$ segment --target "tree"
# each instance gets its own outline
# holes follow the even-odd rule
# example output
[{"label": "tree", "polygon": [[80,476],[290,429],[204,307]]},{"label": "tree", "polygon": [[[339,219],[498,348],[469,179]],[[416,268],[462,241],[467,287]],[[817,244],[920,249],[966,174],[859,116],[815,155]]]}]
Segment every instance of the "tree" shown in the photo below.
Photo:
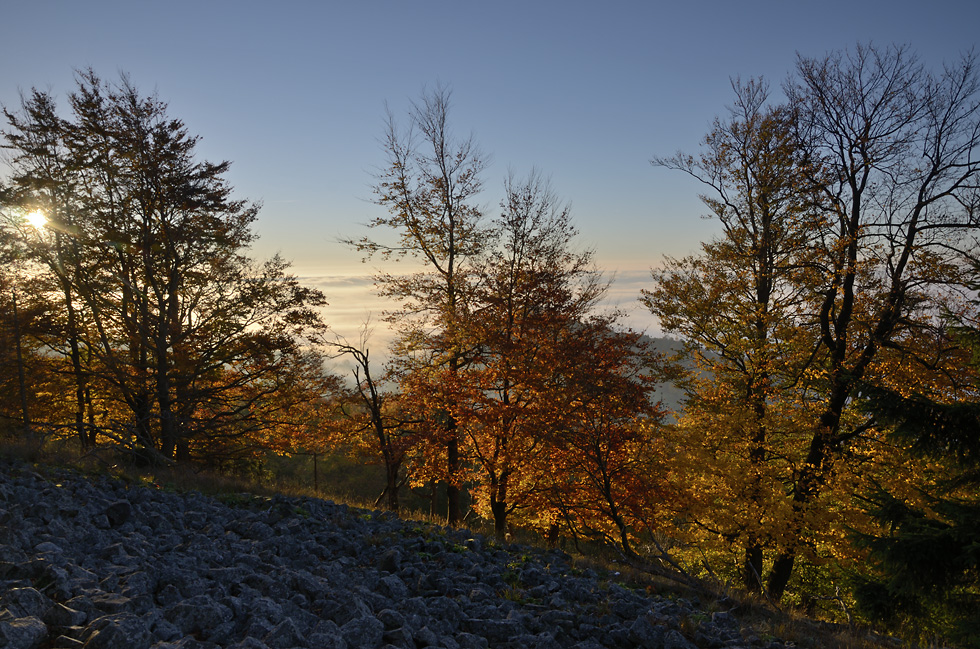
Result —
[{"label": "tree", "polygon": [[976,397],[978,362],[980,358],[980,331],[977,327],[975,308],[972,315],[957,316],[949,322],[950,341],[961,345],[962,371],[950,376],[949,384],[925,393],[918,385],[887,388],[866,385],[861,388],[865,408],[893,442],[918,460],[922,477],[912,489],[899,490],[889,483],[878,483],[868,497],[865,505],[881,526],[874,533],[855,534],[857,543],[870,550],[870,569],[857,574],[855,592],[860,610],[876,621],[901,622],[930,634],[938,632],[968,646],[980,646],[976,611],[980,609],[980,555],[976,544],[980,536],[980,405]]},{"label": "tree", "polygon": [[[828,227],[817,244],[822,257],[820,284],[815,300],[821,345],[826,354],[820,411],[794,485],[793,505],[801,513],[815,502],[832,476],[835,462],[850,443],[868,430],[868,420],[851,420],[845,415],[862,381],[873,379],[874,365],[894,347],[936,328],[943,306],[956,308],[947,289],[966,285],[960,255],[980,222],[974,208],[980,163],[980,96],[975,55],[970,54],[933,76],[906,47],[879,48],[858,45],[853,52],[834,53],[822,59],[799,58],[796,74],[786,85],[786,94],[795,111],[797,136],[807,155],[823,173],[815,179],[822,190],[821,206],[828,218]],[[775,560],[767,590],[776,598],[784,592],[805,532],[800,529]],[[940,358],[931,365],[939,370],[948,359]]]},{"label": "tree", "polygon": [[892,435],[926,461],[939,464],[912,499],[893,493],[883,484],[868,497],[868,509],[881,525],[882,532],[857,536],[857,542],[870,549],[872,572],[858,577],[855,592],[861,610],[872,619],[891,622],[902,621],[912,626],[946,634],[968,646],[977,646],[978,631],[976,613],[980,604],[980,562],[976,546],[980,533],[980,507],[977,451],[980,447],[980,406],[975,402],[943,403],[922,395],[907,397],[888,391],[875,391],[870,405],[881,425],[894,424]]},{"label": "tree", "polygon": [[462,398],[457,417],[475,468],[472,477],[477,508],[494,520],[495,533],[501,538],[506,534],[508,516],[528,504],[553,467],[553,450],[547,432],[562,419],[568,400],[556,393],[558,373],[568,352],[568,338],[581,334],[582,323],[592,314],[607,287],[592,264],[591,251],[578,252],[571,247],[577,233],[571,223],[569,207],[560,205],[546,180],[533,170],[526,179],[507,178],[501,216],[494,222],[488,250],[474,272],[479,281],[472,297],[473,308],[463,330],[468,348],[475,350],[472,362],[458,374]]},{"label": "tree", "polygon": [[[143,97],[124,75],[118,85],[107,84],[91,70],[79,73],[76,91],[69,96],[71,119],[58,119],[51,97],[35,90],[19,115],[7,113],[10,130],[4,133],[8,147],[16,153],[7,209],[27,211],[41,208],[48,214],[48,231],[26,250],[47,267],[62,289],[66,312],[79,314],[68,328],[70,354],[78,378],[77,400],[81,403],[93,372],[131,415],[101,428],[103,433],[157,461],[187,457],[193,445],[247,437],[284,413],[283,396],[290,389],[300,401],[326,385],[321,374],[297,370],[319,365],[312,359],[323,325],[315,308],[325,302],[321,292],[301,286],[287,271],[289,265],[277,257],[259,265],[246,256],[259,206],[231,198],[232,189],[223,178],[230,163],[199,162],[194,155],[197,138],[189,135],[183,122],[168,117],[166,104],[155,97]],[[78,367],[84,349],[87,367]]]},{"label": "tree", "polygon": [[[661,276],[665,280],[704,280],[704,290],[695,288],[689,311],[676,310],[675,328],[685,328],[695,342],[714,336],[713,350],[729,349],[729,338],[702,332],[704,321],[726,335],[735,329],[735,340],[770,341],[775,356],[752,354],[757,360],[774,359],[787,370],[783,382],[795,396],[770,389],[761,405],[771,412],[780,403],[801,453],[787,457],[791,470],[784,484],[790,510],[779,519],[789,523],[772,536],[775,554],[765,589],[775,600],[783,595],[798,557],[814,546],[814,537],[830,513],[826,498],[843,472],[843,462],[858,446],[874,442],[873,422],[854,408],[862,383],[886,384],[892,367],[913,368],[915,379],[927,384],[956,362],[946,347],[923,348],[926,341],[938,341],[939,316],[944,309],[956,311],[957,289],[965,284],[960,256],[977,224],[975,205],[980,135],[976,66],[972,54],[937,75],[927,73],[906,48],[857,47],[853,52],[836,52],[823,59],[799,58],[796,73],[785,86],[796,163],[782,169],[802,200],[804,218],[786,221],[787,242],[806,242],[801,256],[795,252],[774,295],[785,302],[783,333],[772,327],[767,339],[745,333],[763,301],[738,297],[753,289],[738,276],[740,272],[765,279],[757,267],[730,265],[742,231],[726,226],[721,243],[705,249],[705,258],[676,266],[680,272]],[[778,376],[767,370],[744,375],[778,388]],[[737,161],[728,171],[764,168],[759,159]],[[739,200],[758,199],[749,194],[752,183],[736,184]],[[759,566],[750,538],[745,566]],[[721,196],[722,215],[734,213]],[[738,348],[732,359],[751,356]],[[766,438],[778,429],[766,423]],[[721,377],[722,384],[731,389],[731,377]]]},{"label": "tree", "polygon": [[11,164],[14,175],[6,204],[33,204],[47,210],[47,218],[53,218],[63,229],[55,229],[49,240],[38,239],[36,229],[19,219],[12,223],[19,236],[8,243],[14,247],[28,245],[22,252],[46,267],[64,308],[61,344],[51,344],[51,348],[70,360],[75,385],[74,396],[74,424],[76,433],[83,449],[94,443],[94,431],[85,421],[86,406],[90,403],[90,373],[84,353],[86,346],[86,327],[79,309],[79,297],[73,287],[73,277],[78,268],[81,251],[77,240],[69,235],[77,227],[74,221],[78,201],[65,137],[66,124],[57,114],[56,104],[50,94],[34,91],[22,100],[21,114],[3,110],[11,129],[3,133],[7,149],[14,152]]},{"label": "tree", "polygon": [[48,327],[46,313],[51,306],[42,296],[24,289],[29,286],[15,282],[15,275],[0,271],[0,431],[32,441],[43,439],[46,430],[56,428],[65,414],[63,404],[50,397],[61,392],[64,383],[59,359],[50,357],[38,341]]},{"label": "tree", "polygon": [[403,467],[410,452],[418,443],[418,435],[414,428],[415,422],[407,420],[398,405],[398,394],[383,390],[383,382],[372,376],[369,349],[366,344],[367,334],[366,329],[359,344],[355,345],[343,340],[335,344],[339,353],[350,357],[355,363],[353,370],[354,388],[341,405],[345,417],[334,425],[341,429],[340,442],[370,457],[380,457],[385,473],[385,486],[377,501],[384,499],[389,510],[399,512],[399,493],[408,478],[402,475]]},{"label": "tree", "polygon": [[[615,317],[594,316],[569,329],[561,344],[562,355],[551,394],[562,401],[565,413],[546,434],[553,466],[541,490],[549,507],[573,533],[618,548],[629,561],[641,560],[639,543],[658,545],[654,536],[662,532],[663,514],[676,505],[677,493],[673,491],[667,478],[661,426],[666,412],[652,398],[656,382],[662,380],[660,356],[649,351],[641,333],[615,327]],[[670,561],[665,552],[655,558]]]},{"label": "tree", "polygon": [[486,239],[481,210],[472,202],[483,186],[481,176],[487,160],[472,139],[456,139],[449,126],[450,90],[441,86],[422,95],[409,112],[409,129],[401,131],[389,110],[384,147],[388,163],[378,176],[375,190],[377,203],[388,210],[388,215],[374,219],[368,227],[389,229],[397,235],[397,243],[386,243],[366,237],[345,242],[370,256],[378,253],[384,259],[409,256],[422,262],[422,269],[403,277],[381,272],[376,279],[380,294],[400,301],[401,306],[387,315],[399,330],[403,375],[415,374],[415,380],[407,382],[425,390],[434,384],[426,379],[438,377],[442,404],[433,402],[432,394],[418,394],[419,401],[442,412],[428,420],[433,423],[432,435],[445,451],[445,469],[438,474],[447,484],[448,520],[451,525],[460,521],[460,435],[454,415],[456,396],[451,392],[458,372],[468,361],[468,351],[460,341],[460,326],[466,320],[473,260],[482,252]]},{"label": "tree", "polygon": [[[669,158],[654,158],[653,165],[686,172],[712,191],[701,198],[722,227],[722,237],[702,245],[702,254],[681,259],[667,258],[653,274],[655,289],[643,291],[643,303],[658,317],[665,332],[682,334],[696,371],[689,379],[684,424],[676,431],[686,439],[680,454],[691,453],[690,467],[713,478],[697,482],[698,500],[706,506],[692,513],[699,525],[742,547],[741,568],[742,582],[748,589],[762,589],[765,553],[772,552],[776,533],[771,529],[792,468],[785,460],[787,446],[799,434],[786,402],[796,402],[795,390],[813,359],[814,334],[802,309],[814,287],[810,278],[815,259],[809,239],[824,229],[819,214],[812,209],[811,186],[801,177],[808,163],[793,137],[791,113],[786,107],[767,107],[768,86],[758,79],[746,83],[734,82],[735,102],[726,121],[716,120],[698,159],[681,153]],[[730,504],[722,511],[715,505],[719,498]]]}]

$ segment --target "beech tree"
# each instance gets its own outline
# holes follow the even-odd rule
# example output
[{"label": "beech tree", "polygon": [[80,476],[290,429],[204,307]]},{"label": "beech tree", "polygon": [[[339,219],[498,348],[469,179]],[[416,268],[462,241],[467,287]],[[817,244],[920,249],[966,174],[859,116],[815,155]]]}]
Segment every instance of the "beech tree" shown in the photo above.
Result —
[{"label": "beech tree", "polygon": [[[188,456],[195,444],[212,445],[210,458],[217,458],[216,440],[243,439],[287,411],[281,401],[288,387],[303,401],[326,384],[314,373],[297,371],[315,351],[323,325],[315,308],[325,302],[321,292],[301,286],[287,271],[289,265],[278,257],[260,264],[246,256],[259,206],[232,198],[232,189],[223,178],[230,164],[197,161],[194,152],[197,141],[180,121],[168,116],[165,102],[141,95],[124,75],[118,84],[105,83],[91,70],[78,73],[77,88],[69,97],[71,118],[57,118],[52,97],[34,90],[19,114],[7,113],[6,145],[14,152],[14,169],[5,208],[9,211],[44,210],[49,222],[24,250],[47,267],[60,287],[66,312],[80,314],[68,328],[70,353],[78,374],[78,402],[89,386],[87,377],[96,372],[109,397],[123,403],[130,416],[105,423],[100,432],[159,461]],[[79,369],[77,360],[85,357],[87,366]]]},{"label": "beech tree", "polygon": [[[74,385],[74,423],[76,435],[84,449],[94,443],[94,432],[90,421],[86,423],[86,408],[91,403],[89,358],[85,351],[87,347],[84,314],[80,308],[80,298],[73,285],[82,252],[78,241],[70,234],[75,230],[78,201],[76,184],[70,171],[70,152],[65,138],[66,124],[58,115],[55,100],[48,94],[35,90],[23,98],[20,114],[3,109],[10,128],[4,131],[5,148],[11,151],[12,179],[4,205],[33,205],[32,209],[45,208],[35,212],[58,223],[62,229],[54,229],[50,237],[41,237],[39,225],[26,223],[22,218],[8,218],[7,226],[17,235],[7,241],[12,250],[19,248],[21,257],[28,257],[44,266],[53,285],[50,292],[58,296],[64,310],[60,312],[63,336],[59,339],[49,337],[47,342],[52,350],[62,354],[70,361]],[[43,197],[41,203],[32,203],[36,197]]]},{"label": "beech tree", "polygon": [[[672,327],[723,356],[734,349],[726,364],[743,377],[719,375],[719,383],[735,399],[755,379],[764,379],[766,399],[749,399],[747,408],[781,409],[793,444],[780,444],[789,469],[767,490],[785,504],[778,528],[762,519],[759,539],[774,553],[765,589],[775,600],[783,595],[798,557],[811,549],[817,528],[827,524],[827,494],[836,487],[849,453],[874,440],[874,422],[853,407],[862,383],[886,384],[897,367],[923,384],[935,380],[957,361],[937,331],[943,310],[957,311],[958,288],[965,285],[962,258],[978,223],[975,208],[980,127],[975,59],[971,55],[933,75],[904,47],[860,47],[815,60],[801,57],[785,89],[791,138],[786,141],[793,164],[776,167],[797,204],[781,222],[783,251],[788,253],[773,294],[784,306],[766,310],[758,280],[768,276],[743,255],[740,270],[730,252],[751,239],[743,229],[732,228],[723,218],[737,214],[719,183],[713,185],[721,199],[708,202],[725,226],[719,243],[706,246],[704,255],[654,274],[661,283],[646,296],[651,307],[664,313]],[[757,204],[762,195],[753,193],[767,158],[734,158],[720,168],[742,204]],[[764,457],[767,449],[750,440],[770,437],[779,429],[750,414],[745,458]],[[697,174],[711,167],[679,157],[667,164]],[[749,533],[744,565],[755,573],[760,563]],[[756,341],[765,347],[731,347],[730,340]],[[760,329],[763,314],[778,314],[770,329]],[[689,302],[666,294],[691,289]],[[754,320],[757,332],[769,331],[767,336],[747,335]],[[751,494],[759,482],[752,479],[742,493]],[[778,386],[793,387],[795,397]],[[756,283],[746,285],[740,273]],[[707,141],[711,155],[714,134]]]},{"label": "beech tree", "polygon": [[[858,46],[853,51],[834,53],[822,59],[799,58],[796,74],[786,85],[787,96],[796,113],[797,138],[806,152],[832,180],[817,178],[829,224],[818,244],[823,263],[819,289],[815,297],[821,345],[826,355],[818,422],[810,434],[806,458],[798,470],[793,492],[794,509],[801,513],[817,500],[844,448],[868,429],[868,421],[849,422],[845,414],[862,381],[872,378],[877,360],[904,340],[931,335],[944,308],[957,308],[948,290],[967,285],[962,258],[980,221],[974,208],[980,164],[980,89],[975,55],[970,54],[932,75],[906,47]],[[777,598],[784,591],[807,531],[800,529],[775,559],[767,590]],[[941,357],[920,365],[925,380],[929,371],[949,360]]]},{"label": "beech tree", "polygon": [[545,431],[553,466],[541,489],[547,508],[571,533],[618,548],[628,560],[648,563],[649,559],[670,560],[664,552],[641,552],[640,545],[657,545],[655,535],[664,532],[665,515],[677,505],[678,493],[671,488],[667,473],[661,428],[666,411],[652,398],[656,382],[662,380],[661,356],[649,351],[641,333],[619,327],[614,316],[595,315],[570,328],[560,345],[561,353],[551,394],[561,399],[566,413]]},{"label": "beech tree", "polygon": [[343,417],[332,425],[337,431],[336,447],[345,447],[357,454],[380,462],[385,470],[385,487],[375,503],[385,502],[387,509],[397,512],[400,506],[399,493],[410,477],[405,474],[405,464],[414,448],[418,446],[419,438],[416,422],[407,417],[405,410],[399,403],[401,394],[384,388],[385,378],[373,376],[366,330],[357,345],[343,340],[334,343],[339,353],[352,359],[355,364],[353,369],[354,385],[340,404]]},{"label": "beech tree", "polygon": [[557,393],[563,356],[569,353],[568,343],[595,309],[607,286],[593,265],[591,252],[574,250],[576,231],[572,225],[568,206],[561,206],[546,180],[533,170],[526,179],[507,178],[501,216],[493,222],[491,238],[493,245],[475,269],[479,281],[473,293],[471,314],[463,329],[469,347],[475,350],[474,361],[460,372],[460,424],[466,435],[467,447],[474,466],[472,491],[479,511],[493,520],[496,535],[504,537],[509,515],[527,506],[554,466],[553,448],[547,434],[567,413],[568,399]]},{"label": "beech tree", "polygon": [[[447,486],[448,522],[455,525],[461,518],[460,499],[461,475],[460,435],[455,414],[456,396],[453,392],[458,372],[469,362],[470,353],[461,340],[460,329],[467,316],[474,260],[483,252],[487,235],[480,207],[474,202],[482,187],[482,177],[487,160],[472,138],[458,139],[452,131],[449,123],[450,91],[442,86],[423,94],[409,112],[407,129],[400,129],[390,111],[383,145],[387,159],[385,168],[379,173],[375,190],[377,203],[388,210],[388,215],[375,218],[368,227],[393,231],[396,239],[392,243],[367,237],[345,241],[358,250],[387,259],[409,257],[422,263],[420,270],[403,276],[382,272],[375,279],[380,294],[398,300],[401,306],[386,315],[399,332],[398,358],[403,376],[415,375],[404,384],[417,386],[423,393],[417,396],[429,411],[430,434],[445,453],[443,469],[438,473]],[[435,385],[438,393],[428,393]]]},{"label": "beech tree", "polygon": [[39,341],[47,338],[51,324],[47,315],[51,305],[38,290],[38,282],[29,283],[7,271],[18,262],[9,258],[7,267],[0,274],[0,432],[29,441],[38,441],[62,426],[67,415],[66,404],[58,397],[66,386],[66,375],[60,357],[50,355]]},{"label": "beech tree", "polygon": [[[972,301],[969,310],[945,314],[945,341],[960,355],[957,371],[948,372],[945,381],[928,384],[898,380],[886,386],[864,384],[861,389],[863,409],[873,417],[890,442],[907,451],[919,476],[911,488],[887,479],[873,483],[863,499],[866,508],[879,523],[878,529],[855,534],[857,545],[869,549],[869,559],[856,574],[855,593],[859,610],[871,619],[901,626],[923,638],[939,634],[970,647],[976,645],[979,629],[976,612],[980,606],[980,573],[976,546],[980,532],[980,403],[977,399],[978,371],[980,367],[980,331],[976,299]],[[978,267],[975,258],[971,263],[975,279]],[[974,279],[970,288],[980,287]]]},{"label": "beech tree", "polygon": [[[691,455],[690,468],[713,478],[694,482],[704,508],[692,514],[697,524],[742,546],[742,582],[747,588],[761,590],[765,555],[773,551],[779,499],[787,492],[793,465],[785,461],[787,444],[801,434],[786,402],[796,403],[796,389],[813,359],[815,332],[804,308],[813,290],[811,275],[816,256],[810,242],[823,228],[820,214],[813,208],[812,187],[801,175],[807,163],[794,138],[789,108],[767,106],[768,87],[762,80],[732,83],[736,98],[727,120],[716,120],[698,159],[685,154],[653,159],[655,165],[686,172],[712,191],[702,199],[722,228],[722,236],[702,245],[702,254],[679,259],[667,257],[654,273],[655,289],[643,291],[643,303],[658,317],[665,331],[680,334],[688,344],[685,352],[697,369],[688,379],[689,390],[684,423],[677,434],[692,439],[678,447]],[[730,503],[723,513],[713,504],[720,499]]]}]

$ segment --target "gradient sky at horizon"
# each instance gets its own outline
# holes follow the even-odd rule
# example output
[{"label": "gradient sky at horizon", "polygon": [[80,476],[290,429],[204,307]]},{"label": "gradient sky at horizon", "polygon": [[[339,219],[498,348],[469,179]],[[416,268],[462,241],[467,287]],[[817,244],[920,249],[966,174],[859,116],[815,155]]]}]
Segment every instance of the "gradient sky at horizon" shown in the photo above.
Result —
[{"label": "gradient sky at horizon", "polygon": [[228,177],[238,196],[263,202],[255,255],[265,258],[277,251],[294,263],[295,272],[322,287],[331,303],[325,315],[343,335],[356,336],[356,324],[382,307],[365,277],[372,269],[336,240],[366,234],[363,225],[381,210],[371,203],[372,171],[385,160],[378,141],[384,129],[385,103],[400,117],[423,88],[441,83],[453,87],[452,125],[462,135],[471,134],[492,157],[482,204],[494,214],[508,170],[524,176],[533,166],[550,178],[558,195],[570,203],[582,246],[594,248],[599,265],[615,278],[609,300],[631,311],[630,323],[643,329],[656,326],[635,302],[652,266],[665,254],[686,255],[717,231],[713,222],[703,219],[697,184],[678,173],[650,167],[649,158],[682,150],[695,154],[712,121],[731,102],[731,78],[765,76],[775,95],[799,54],[813,58],[860,43],[908,44],[934,69],[974,47],[980,15],[977,1],[790,1],[588,2],[572,0],[471,2],[447,1],[278,2],[174,0],[165,3],[31,0],[3,8],[4,33],[0,41],[0,104],[14,110],[21,92],[34,87],[51,91],[62,100],[74,88],[73,70],[91,67],[110,82],[124,71],[144,93],[156,92],[200,140],[200,157],[234,162]]}]

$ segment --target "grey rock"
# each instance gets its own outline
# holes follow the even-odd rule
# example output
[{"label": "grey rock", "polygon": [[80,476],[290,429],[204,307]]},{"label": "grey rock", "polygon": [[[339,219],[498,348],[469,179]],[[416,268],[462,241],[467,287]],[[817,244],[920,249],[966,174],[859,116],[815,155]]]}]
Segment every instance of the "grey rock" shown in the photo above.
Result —
[{"label": "grey rock", "polygon": [[402,558],[402,553],[399,548],[395,547],[386,551],[380,558],[378,566],[380,570],[392,573],[397,573],[401,568]]},{"label": "grey rock", "polygon": [[189,599],[178,602],[167,608],[164,612],[164,617],[185,634],[200,633],[212,629],[225,622],[231,620],[231,612],[228,607],[218,603],[208,595],[197,595]]},{"label": "grey rock", "polygon": [[405,626],[406,622],[405,616],[401,613],[390,608],[379,611],[376,617],[382,622],[386,630],[391,630],[400,628]]},{"label": "grey rock", "polygon": [[[714,613],[709,621],[697,600],[663,599],[627,589],[588,570],[571,573],[571,560],[562,552],[503,546],[467,531],[401,521],[387,513],[363,511],[314,499],[245,497],[237,507],[227,507],[198,493],[176,494],[102,478],[92,481],[62,470],[51,480],[28,468],[0,460],[0,647],[136,649],[290,649],[297,647],[332,649],[422,649],[556,648],[731,649],[752,645],[753,636],[732,613]],[[682,619],[704,619],[690,638],[680,633]],[[772,649],[786,644],[772,639]]]},{"label": "grey rock", "polygon": [[417,646],[421,648],[428,647],[433,647],[439,645],[439,638],[434,631],[427,626],[423,626],[414,632],[413,636]]},{"label": "grey rock", "polygon": [[166,584],[156,593],[155,600],[162,606],[167,606],[176,604],[183,600],[183,596],[178,588],[172,584]]},{"label": "grey rock", "polygon": [[605,649],[605,647],[596,640],[591,638],[586,640],[581,641],[573,645],[571,649]]},{"label": "grey rock", "polygon": [[49,625],[58,628],[74,626],[78,626],[84,623],[88,618],[88,614],[82,611],[73,609],[61,603],[57,603],[50,609],[44,617],[44,621]]},{"label": "grey rock", "polygon": [[383,641],[389,645],[401,649],[415,649],[416,645],[412,632],[408,629],[404,627],[400,627],[395,629],[386,631],[383,635]]},{"label": "grey rock", "polygon": [[636,646],[645,649],[660,649],[664,645],[665,629],[652,623],[648,616],[641,616],[635,620],[629,628],[628,633],[629,641]]},{"label": "grey rock", "polygon": [[4,620],[0,620],[0,644],[7,649],[35,649],[41,646],[48,636],[47,628],[41,620],[36,617],[30,616]]},{"label": "grey rock", "polygon": [[193,637],[188,636],[180,639],[174,642],[162,643],[157,643],[153,645],[153,649],[219,649],[219,645],[213,642],[199,640]]},{"label": "grey rock", "polygon": [[268,621],[281,619],[283,612],[282,605],[267,597],[261,597],[250,602],[248,606],[248,612],[251,617],[261,618]]},{"label": "grey rock", "polygon": [[44,618],[49,609],[53,606],[53,602],[33,587],[24,588],[13,588],[9,590],[0,597],[0,609],[6,609],[16,618],[27,618],[31,617]]},{"label": "grey rock", "polygon": [[291,619],[287,618],[278,624],[268,633],[264,639],[265,644],[271,649],[290,649],[296,647],[306,647],[307,643],[298,627]]},{"label": "grey rock", "polygon": [[686,638],[677,630],[668,630],[664,636],[663,645],[663,649],[697,649],[693,643]]},{"label": "grey rock", "polygon": [[64,554],[64,552],[60,546],[50,541],[46,541],[38,544],[35,548],[35,551],[40,554],[48,554],[56,556]]},{"label": "grey rock", "polygon": [[737,618],[730,613],[730,612],[721,611],[712,613],[711,619],[712,623],[717,626],[722,628],[737,629],[739,625]]},{"label": "grey rock", "polygon": [[329,620],[325,620],[320,622],[317,628],[309,637],[309,645],[318,649],[347,649],[347,644],[341,634],[340,628],[333,622]]},{"label": "grey rock", "polygon": [[366,616],[351,620],[339,628],[341,635],[349,646],[367,649],[374,649],[381,646],[384,633],[384,624],[374,616]]},{"label": "grey rock", "polygon": [[486,637],[492,643],[498,643],[508,641],[521,634],[524,629],[518,621],[510,619],[500,620],[491,620],[471,620],[468,624],[468,629],[472,633]]},{"label": "grey rock", "polygon": [[92,596],[90,600],[95,608],[104,613],[119,613],[128,610],[131,603],[130,598],[116,593],[110,593],[100,592]]},{"label": "grey rock", "polygon": [[241,641],[228,646],[228,649],[268,649],[266,644],[252,637],[246,637]]},{"label": "grey rock", "polygon": [[130,502],[126,500],[119,500],[108,505],[105,509],[104,513],[110,526],[115,527],[119,527],[128,521],[132,514],[132,506]]},{"label": "grey rock", "polygon": [[389,575],[379,580],[378,588],[378,592],[388,598],[396,601],[407,598],[409,593],[408,589],[404,582],[398,577],[394,575]]},{"label": "grey rock", "polygon": [[461,649],[488,649],[489,643],[486,638],[476,635],[464,632],[456,635],[455,638],[460,648]]},{"label": "grey rock", "polygon": [[151,634],[143,620],[131,613],[112,614],[95,619],[86,629],[81,639],[85,649],[149,649],[153,639]]}]

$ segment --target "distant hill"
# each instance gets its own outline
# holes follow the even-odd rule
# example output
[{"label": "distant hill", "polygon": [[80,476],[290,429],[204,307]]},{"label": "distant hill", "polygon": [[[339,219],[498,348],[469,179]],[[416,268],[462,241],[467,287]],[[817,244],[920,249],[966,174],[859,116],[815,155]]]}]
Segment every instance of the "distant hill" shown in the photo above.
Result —
[{"label": "distant hill", "polygon": [[[671,382],[657,384],[654,398],[661,401],[666,408],[678,413],[683,410],[683,403],[685,396],[683,390]],[[648,344],[650,349],[669,358],[683,350],[684,343],[673,338],[643,336],[643,340]]]}]

